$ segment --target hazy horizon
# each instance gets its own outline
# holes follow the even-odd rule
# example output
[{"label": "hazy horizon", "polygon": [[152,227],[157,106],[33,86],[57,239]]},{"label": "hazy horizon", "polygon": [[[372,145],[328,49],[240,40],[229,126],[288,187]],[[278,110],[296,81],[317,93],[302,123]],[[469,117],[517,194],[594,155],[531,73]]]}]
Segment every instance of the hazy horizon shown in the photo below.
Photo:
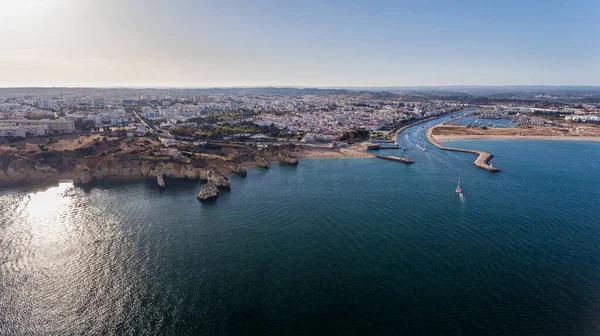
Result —
[{"label": "hazy horizon", "polygon": [[582,0],[565,3],[504,1],[499,3],[427,1],[377,1],[367,4],[340,1],[284,3],[229,1],[204,1],[200,3],[190,0],[159,1],[27,0],[18,1],[0,0],[0,87],[178,88],[285,87],[348,88],[355,87],[448,87],[515,86],[600,86],[600,45],[592,43],[600,31],[595,15],[600,9],[600,1]]}]

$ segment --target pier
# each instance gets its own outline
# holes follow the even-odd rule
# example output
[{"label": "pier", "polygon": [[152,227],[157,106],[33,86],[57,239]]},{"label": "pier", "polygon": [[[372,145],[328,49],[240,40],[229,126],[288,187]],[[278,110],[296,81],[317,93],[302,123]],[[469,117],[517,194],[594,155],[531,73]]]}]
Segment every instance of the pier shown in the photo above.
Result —
[{"label": "pier", "polygon": [[387,145],[373,144],[371,143],[366,145],[368,151],[369,150],[373,150],[388,149],[399,149],[401,148],[397,145]]},{"label": "pier", "polygon": [[446,147],[440,144],[433,136],[433,129],[438,126],[435,126],[428,129],[426,133],[426,137],[431,144],[440,149],[444,150],[477,154],[478,156],[473,163],[473,165],[481,169],[491,172],[500,172],[501,170],[489,164],[489,162],[494,156],[490,153],[482,151],[476,150],[472,150]]},{"label": "pier", "polygon": [[411,159],[405,158],[392,156],[374,155],[374,157],[385,160],[393,161],[401,163],[409,164],[413,164],[416,162],[409,160]]}]

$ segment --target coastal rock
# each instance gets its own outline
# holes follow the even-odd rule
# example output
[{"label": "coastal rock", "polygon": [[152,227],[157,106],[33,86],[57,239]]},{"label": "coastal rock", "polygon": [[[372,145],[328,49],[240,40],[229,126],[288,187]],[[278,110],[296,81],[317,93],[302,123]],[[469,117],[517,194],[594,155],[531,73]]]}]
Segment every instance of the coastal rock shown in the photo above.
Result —
[{"label": "coastal rock", "polygon": [[260,154],[256,154],[254,160],[259,167],[268,168],[270,167],[269,163],[266,161],[265,157]]},{"label": "coastal rock", "polygon": [[30,168],[26,166],[24,160],[15,160],[10,162],[6,171],[6,175],[8,175],[11,180],[17,181],[21,181],[26,179],[27,175],[26,172],[31,169]]},{"label": "coastal rock", "polygon": [[164,179],[162,175],[157,175],[157,182],[159,186],[159,187],[164,188],[165,188],[165,183]]},{"label": "coastal rock", "polygon": [[229,188],[230,186],[230,181],[228,178],[217,171],[210,169],[203,169],[199,171],[199,178],[213,184],[217,187],[222,188]]},{"label": "coastal rock", "polygon": [[74,184],[77,185],[86,185],[90,183],[94,180],[94,176],[87,167],[86,168],[82,168],[76,176],[74,180]]},{"label": "coastal rock", "polygon": [[[216,167],[223,168],[226,170],[230,171],[230,172],[239,176],[245,177],[247,175],[247,171],[245,167],[238,163],[227,160],[219,159],[212,159],[214,160],[210,160],[209,165],[212,167]],[[207,166],[202,166],[205,167]]]},{"label": "coastal rock", "polygon": [[[53,178],[58,176],[59,172],[54,168],[46,164],[42,164],[32,160],[17,158],[15,158],[7,163],[6,170],[0,171],[0,180],[11,180],[15,181],[34,180],[40,180]],[[1,167],[5,164],[0,164]]]},{"label": "coastal rock", "polygon": [[66,152],[48,152],[29,158],[18,157],[13,155],[0,154],[0,181],[17,181],[70,178],[78,185],[84,185],[96,180],[102,180],[108,178],[153,178],[158,180],[158,175],[162,178],[172,178],[196,180],[201,179],[211,182],[220,188],[230,188],[230,182],[228,178],[215,168],[230,171],[243,176],[246,172],[245,168],[237,163],[223,160],[220,164],[208,165],[196,165],[189,163],[167,160],[144,160],[139,155],[130,154],[114,153],[103,155],[75,156],[83,153]]},{"label": "coastal rock", "polygon": [[207,182],[206,184],[202,185],[197,197],[199,200],[204,201],[213,198],[217,197],[219,193],[217,186],[212,182]]},{"label": "coastal rock", "polygon": [[226,168],[236,175],[244,177],[247,175],[247,171],[246,168],[241,165],[237,163],[233,163],[231,162]]},{"label": "coastal rock", "polygon": [[298,160],[296,157],[289,154],[280,153],[278,156],[278,159],[280,163],[282,163],[290,165],[296,165],[298,164]]}]

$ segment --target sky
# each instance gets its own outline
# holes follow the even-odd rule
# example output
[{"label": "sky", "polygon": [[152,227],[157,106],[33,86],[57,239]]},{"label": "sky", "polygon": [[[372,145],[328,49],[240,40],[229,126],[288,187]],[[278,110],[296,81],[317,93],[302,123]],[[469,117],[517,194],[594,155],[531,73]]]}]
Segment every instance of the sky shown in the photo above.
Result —
[{"label": "sky", "polygon": [[458,0],[322,1],[207,0],[0,0],[0,87],[46,86],[135,87],[336,86],[553,85],[600,85],[600,0],[518,0]]}]

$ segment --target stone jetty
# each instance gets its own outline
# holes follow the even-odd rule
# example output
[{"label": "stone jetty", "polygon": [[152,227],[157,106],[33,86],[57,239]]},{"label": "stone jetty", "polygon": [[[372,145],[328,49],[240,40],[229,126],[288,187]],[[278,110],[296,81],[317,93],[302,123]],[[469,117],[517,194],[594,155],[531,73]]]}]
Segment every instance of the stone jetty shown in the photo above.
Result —
[{"label": "stone jetty", "polygon": [[410,164],[416,163],[408,158],[405,158],[393,156],[374,155],[374,157],[385,160],[393,161],[401,163]]},{"label": "stone jetty", "polygon": [[390,149],[399,149],[401,148],[397,145],[382,145],[378,144],[368,143],[366,146],[367,150],[371,150]]},{"label": "stone jetty", "polygon": [[500,172],[501,170],[489,164],[489,162],[494,156],[490,153],[482,151],[476,150],[472,150],[446,147],[440,144],[433,136],[433,131],[437,125],[428,129],[426,133],[427,138],[431,144],[440,149],[444,150],[476,154],[478,155],[473,164],[475,166],[481,169],[486,170],[490,172]]}]

